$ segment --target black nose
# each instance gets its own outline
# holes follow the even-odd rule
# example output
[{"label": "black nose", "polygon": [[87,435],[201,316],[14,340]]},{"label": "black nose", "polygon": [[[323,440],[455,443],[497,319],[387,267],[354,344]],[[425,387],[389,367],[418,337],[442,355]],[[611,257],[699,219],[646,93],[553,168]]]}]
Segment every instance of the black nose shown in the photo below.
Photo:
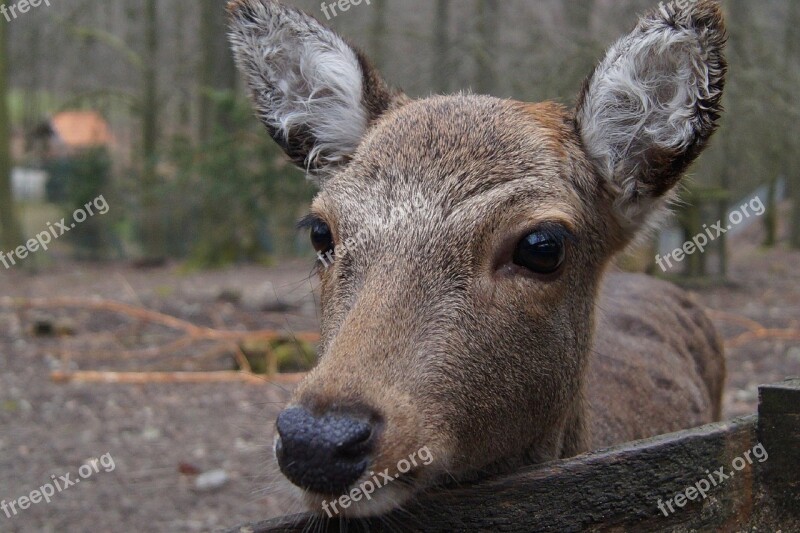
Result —
[{"label": "black nose", "polygon": [[320,494],[340,494],[346,492],[361,476],[368,467],[373,441],[373,423],[339,413],[329,413],[317,418],[302,407],[293,407],[283,411],[278,417],[277,428],[280,437],[276,445],[276,456],[282,472],[291,482],[300,487]]}]

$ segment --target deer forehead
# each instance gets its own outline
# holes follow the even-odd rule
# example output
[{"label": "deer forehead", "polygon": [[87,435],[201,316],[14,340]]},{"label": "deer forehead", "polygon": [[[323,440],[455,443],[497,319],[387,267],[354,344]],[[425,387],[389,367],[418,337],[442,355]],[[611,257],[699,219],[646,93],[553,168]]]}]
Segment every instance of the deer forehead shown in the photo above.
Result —
[{"label": "deer forehead", "polygon": [[373,126],[347,167],[327,181],[313,209],[333,219],[334,223],[357,226],[403,227],[403,222],[446,220],[457,223],[466,223],[519,209],[534,219],[558,220],[573,226],[578,215],[580,180],[588,180],[584,157],[570,115],[556,103],[529,104],[483,96],[457,95],[415,101],[385,115]]}]

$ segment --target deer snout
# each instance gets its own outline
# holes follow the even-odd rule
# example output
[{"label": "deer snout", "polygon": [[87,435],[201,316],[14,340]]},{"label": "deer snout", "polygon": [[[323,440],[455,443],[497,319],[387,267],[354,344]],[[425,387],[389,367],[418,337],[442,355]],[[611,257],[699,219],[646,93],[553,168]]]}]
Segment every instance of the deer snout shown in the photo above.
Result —
[{"label": "deer snout", "polygon": [[290,407],[282,412],[277,419],[278,438],[275,449],[276,457],[281,471],[294,484],[304,489],[321,494],[338,494],[346,492],[357,482],[369,466],[375,441],[376,423],[354,415],[338,412],[316,416],[302,407]]}]

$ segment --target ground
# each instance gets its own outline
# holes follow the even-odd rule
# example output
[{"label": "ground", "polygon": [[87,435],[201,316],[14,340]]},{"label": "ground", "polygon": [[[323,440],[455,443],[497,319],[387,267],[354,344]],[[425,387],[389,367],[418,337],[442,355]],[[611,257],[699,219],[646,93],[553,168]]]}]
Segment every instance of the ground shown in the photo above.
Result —
[{"label": "ground", "polygon": [[[216,272],[184,273],[176,265],[144,270],[126,264],[82,265],[66,263],[35,275],[16,269],[0,275],[0,442],[0,500],[16,500],[65,473],[76,479],[80,467],[93,458],[109,455],[91,476],[10,518],[0,509],[0,532],[43,531],[211,531],[296,511],[297,505],[282,487],[271,457],[274,417],[288,398],[291,386],[260,384],[55,384],[49,379],[51,370],[223,370],[232,368],[232,356],[207,344],[179,348],[173,356],[138,350],[176,338],[165,327],[143,327],[141,323],[111,314],[74,310],[11,308],[9,298],[108,298],[164,312],[204,326],[232,330],[275,329],[287,333],[317,330],[316,296],[309,262],[291,262],[272,268],[238,267]],[[719,312],[713,318],[728,343],[746,330],[737,317],[746,317],[768,328],[800,330],[800,254],[780,249],[765,251],[751,244],[756,238],[744,236],[732,244],[730,284],[694,291],[701,304]],[[800,341],[769,338],[729,348],[725,418],[756,412],[758,385],[800,375]],[[199,488],[197,473],[223,470],[228,479],[221,487]]]}]

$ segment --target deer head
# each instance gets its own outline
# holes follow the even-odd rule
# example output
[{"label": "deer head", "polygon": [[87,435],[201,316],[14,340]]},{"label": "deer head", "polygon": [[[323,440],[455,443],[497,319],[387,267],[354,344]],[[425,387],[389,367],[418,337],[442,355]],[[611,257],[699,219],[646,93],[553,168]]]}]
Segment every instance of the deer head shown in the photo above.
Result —
[{"label": "deer head", "polygon": [[586,82],[574,111],[553,103],[530,104],[468,94],[412,100],[388,88],[364,56],[313,18],[272,0],[236,0],[230,3],[231,40],[237,61],[248,82],[257,113],[276,142],[319,183],[320,190],[304,223],[321,258],[322,341],[319,364],[298,388],[290,406],[278,417],[276,455],[284,475],[303,490],[309,507],[319,511],[322,500],[344,494],[383,471],[396,472],[398,463],[425,448],[433,459],[342,511],[350,515],[379,514],[402,504],[418,490],[449,478],[459,479],[571,455],[586,450],[587,432],[584,417],[584,380],[592,343],[594,307],[600,280],[608,263],[668,201],[683,171],[697,157],[716,128],[725,73],[723,21],[718,5],[710,0],[665,5],[642,18],[634,31],[616,43]]}]

